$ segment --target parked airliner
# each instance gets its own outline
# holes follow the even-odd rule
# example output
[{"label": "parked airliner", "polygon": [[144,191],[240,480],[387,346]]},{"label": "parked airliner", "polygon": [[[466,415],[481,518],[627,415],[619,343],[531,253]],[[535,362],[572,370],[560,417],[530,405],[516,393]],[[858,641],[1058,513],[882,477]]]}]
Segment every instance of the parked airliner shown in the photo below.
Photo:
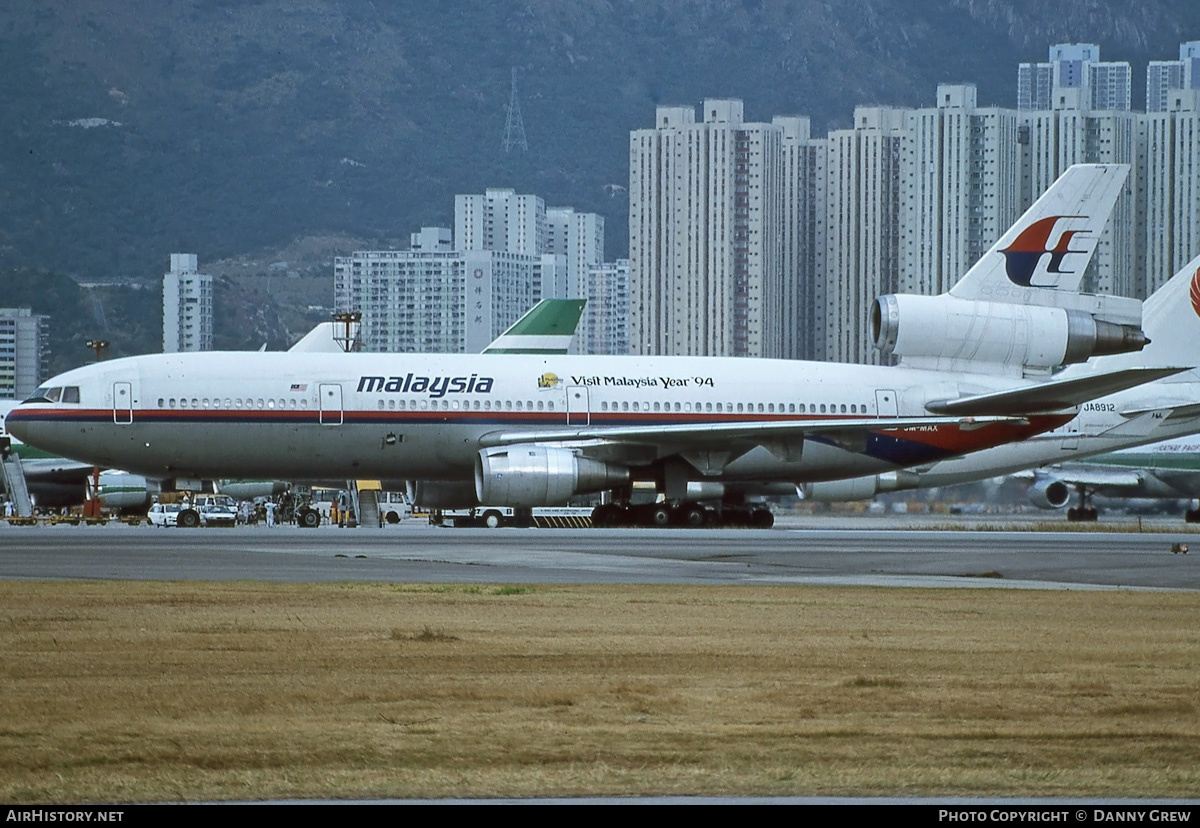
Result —
[{"label": "parked airliner", "polygon": [[[1063,379],[1050,375],[1056,367],[1098,354],[1139,350],[1145,343],[1136,301],[1074,294],[1128,170],[1116,165],[1073,166],[946,295],[911,304],[906,296],[876,308],[876,329],[921,367],[887,367],[733,358],[237,353],[151,355],[91,365],[56,376],[9,416],[9,429],[28,443],[94,464],[124,468],[158,478],[258,477],[408,479],[421,503],[431,506],[505,505],[523,508],[561,504],[574,494],[614,489],[616,518],[633,481],[653,480],[673,507],[653,517],[703,523],[706,514],[685,502],[688,482],[810,482],[881,473],[1006,444],[1065,424],[1087,400],[1177,372],[1177,368],[1136,368]],[[914,321],[932,316],[940,325],[925,322],[927,339],[913,335]]]},{"label": "parked airliner", "polygon": [[[1133,389],[1100,398],[1082,406],[1078,416],[1065,424],[1016,445],[1006,446],[886,474],[801,486],[801,497],[819,501],[843,501],[869,498],[880,492],[947,486],[986,479],[1044,465],[1067,462],[1200,432],[1200,371],[1192,370]],[[1137,365],[1200,364],[1200,256],[1188,263],[1144,303],[1143,331],[1151,342],[1140,353],[1102,356],[1062,371],[1061,378],[1082,377]],[[1029,493],[1034,503],[1047,508],[1065,506],[1070,493],[1066,483],[1101,486],[1101,480],[1116,481],[1113,471],[1075,474],[1065,471],[1039,473]],[[1084,501],[1068,515],[1073,520],[1095,520],[1096,512]],[[1122,480],[1129,482],[1130,474],[1124,471]]]}]

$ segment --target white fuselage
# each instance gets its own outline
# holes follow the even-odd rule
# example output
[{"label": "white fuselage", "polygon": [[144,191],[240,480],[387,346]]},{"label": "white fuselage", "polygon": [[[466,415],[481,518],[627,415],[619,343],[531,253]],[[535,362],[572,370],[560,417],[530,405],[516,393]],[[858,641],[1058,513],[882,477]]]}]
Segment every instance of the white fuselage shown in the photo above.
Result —
[{"label": "white fuselage", "polygon": [[[80,368],[50,380],[46,386],[79,388],[78,402],[28,402],[12,414],[9,427],[33,445],[83,461],[159,477],[371,478],[469,480],[485,435],[503,431],[722,423],[836,422],[880,418],[879,432],[804,440],[803,455],[784,459],[760,445],[747,447],[711,480],[821,480],[875,473],[1009,442],[1064,422],[1071,414],[1038,415],[1023,423],[998,423],[965,429],[941,424],[888,430],[886,418],[927,416],[925,403],[1030,384],[1019,380],[902,368],[730,358],[541,356],[210,353],[135,357]],[[619,445],[620,462],[637,467],[690,448],[648,439]],[[715,443],[701,448],[712,453],[727,447]]]}]

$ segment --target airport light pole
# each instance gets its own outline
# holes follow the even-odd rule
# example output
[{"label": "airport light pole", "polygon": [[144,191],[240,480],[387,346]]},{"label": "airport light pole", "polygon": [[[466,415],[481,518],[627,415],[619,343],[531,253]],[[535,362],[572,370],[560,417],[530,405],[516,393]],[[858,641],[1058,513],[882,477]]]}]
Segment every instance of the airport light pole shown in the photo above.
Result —
[{"label": "airport light pole", "polygon": [[96,362],[101,361],[101,355],[102,351],[108,348],[110,344],[108,340],[98,339],[90,339],[86,341],[86,346],[94,350],[95,352]]},{"label": "airport light pole", "polygon": [[335,335],[335,341],[347,352],[357,351],[361,343],[357,329],[352,332],[352,326],[357,326],[361,323],[362,313],[358,311],[346,311],[333,314],[334,323],[344,325],[344,335],[340,337]]}]

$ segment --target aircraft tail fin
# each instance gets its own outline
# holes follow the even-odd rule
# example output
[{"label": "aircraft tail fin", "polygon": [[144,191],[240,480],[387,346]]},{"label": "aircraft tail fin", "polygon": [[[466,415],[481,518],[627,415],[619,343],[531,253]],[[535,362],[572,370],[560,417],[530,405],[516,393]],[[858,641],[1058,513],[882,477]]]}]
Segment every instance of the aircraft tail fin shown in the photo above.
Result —
[{"label": "aircraft tail fin", "polygon": [[1096,361],[1096,370],[1112,370],[1116,367],[1184,365],[1200,366],[1200,256],[1196,256],[1143,303],[1142,328],[1149,342],[1140,352],[1108,356]]},{"label": "aircraft tail fin", "polygon": [[581,317],[586,300],[576,299],[546,299],[538,303],[482,351],[486,354],[566,354]]},{"label": "aircraft tail fin", "polygon": [[1051,304],[1031,299],[1040,289],[1072,293],[1078,291],[1084,272],[1097,246],[1129,171],[1128,164],[1081,164],[1070,167],[968,271],[948,293],[958,298],[986,300],[1027,304]]}]

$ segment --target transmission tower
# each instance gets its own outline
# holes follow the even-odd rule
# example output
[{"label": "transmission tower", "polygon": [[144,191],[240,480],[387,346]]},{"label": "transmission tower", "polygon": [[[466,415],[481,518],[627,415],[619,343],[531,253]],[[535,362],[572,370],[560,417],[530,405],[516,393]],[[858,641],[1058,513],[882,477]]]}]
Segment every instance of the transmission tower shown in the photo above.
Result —
[{"label": "transmission tower", "polygon": [[510,101],[507,107],[507,115],[504,133],[503,146],[506,153],[510,153],[515,146],[523,152],[528,152],[528,147],[518,100],[516,79],[517,69],[513,67],[512,74]]}]

